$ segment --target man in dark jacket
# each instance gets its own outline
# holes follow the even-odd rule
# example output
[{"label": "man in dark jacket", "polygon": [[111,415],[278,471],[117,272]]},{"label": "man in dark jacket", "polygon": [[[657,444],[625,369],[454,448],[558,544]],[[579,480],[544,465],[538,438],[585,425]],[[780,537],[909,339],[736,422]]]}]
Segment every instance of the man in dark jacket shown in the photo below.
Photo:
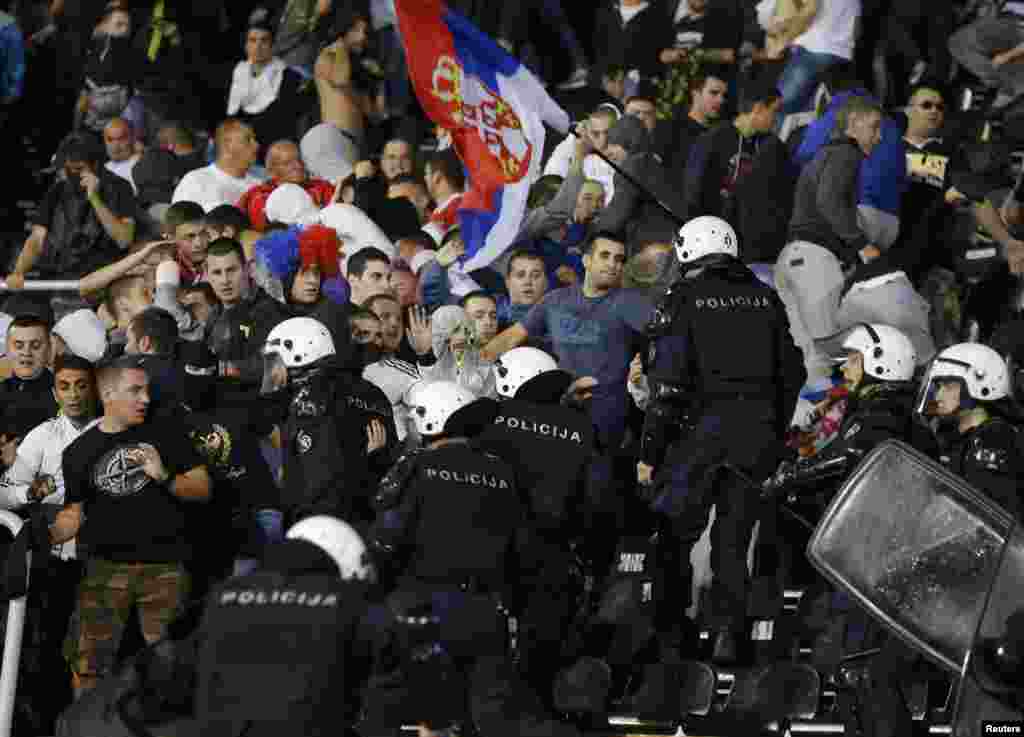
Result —
[{"label": "man in dark jacket", "polygon": [[[597,10],[594,19],[594,45],[595,59],[613,59],[627,71],[637,70],[642,77],[650,78],[660,75],[663,69],[658,57],[660,46],[651,40],[661,38],[664,34],[664,29],[669,20],[661,3],[647,3],[640,0],[605,0]],[[594,86],[600,86],[601,78],[590,80]]]},{"label": "man in dark jacket", "polygon": [[748,264],[764,265],[767,273],[786,242],[788,221],[796,181],[784,144],[770,130],[782,98],[772,84],[751,84],[746,87],[735,120],[723,123],[701,136],[693,146],[686,169],[686,217],[690,219],[704,215],[711,215],[725,219],[734,227],[739,238],[741,260]]},{"label": "man in dark jacket", "polygon": [[789,235],[790,242],[780,254],[775,270],[775,286],[785,304],[794,341],[803,351],[809,378],[821,378],[831,375],[832,364],[815,349],[812,341],[837,333],[835,318],[847,273],[859,264],[868,262],[880,255],[879,249],[868,241],[858,222],[858,183],[861,164],[879,142],[882,117],[881,108],[867,98],[851,97],[837,116],[834,137],[802,172],[797,184]]},{"label": "man in dark jacket", "polygon": [[679,225],[650,199],[652,195],[681,217],[683,212],[683,201],[677,189],[671,186],[669,176],[663,166],[650,151],[651,142],[647,128],[636,116],[624,115],[609,131],[606,155],[647,190],[642,191],[632,184],[621,174],[616,173],[614,180],[614,196],[592,225],[592,232],[605,231],[624,234],[628,243],[640,222],[652,227],[653,222],[662,223],[669,232],[675,231]]}]

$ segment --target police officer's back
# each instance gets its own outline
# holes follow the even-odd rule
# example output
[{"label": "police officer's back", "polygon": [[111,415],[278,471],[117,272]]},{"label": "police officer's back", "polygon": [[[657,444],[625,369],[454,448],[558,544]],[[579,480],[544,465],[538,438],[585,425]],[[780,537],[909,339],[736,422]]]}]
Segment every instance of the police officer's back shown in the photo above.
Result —
[{"label": "police officer's back", "polygon": [[588,468],[596,449],[593,424],[587,415],[559,402],[572,381],[571,375],[560,370],[552,356],[536,348],[520,347],[508,352],[494,363],[496,392],[503,398],[495,422],[480,435],[480,445],[504,460],[515,469],[517,484],[528,504],[532,524],[537,530],[554,539],[565,541],[585,524],[585,518],[578,513],[588,479]]},{"label": "police officer's back", "polygon": [[196,711],[202,735],[311,735],[344,734],[355,714],[355,695],[364,678],[369,649],[360,626],[365,613],[365,585],[373,576],[362,539],[345,523],[333,517],[315,516],[304,519],[289,530],[286,542],[268,549],[264,570],[228,580],[210,595],[201,626]]},{"label": "police officer's back", "polygon": [[651,326],[652,348],[648,360],[648,374],[653,392],[644,433],[642,460],[650,466],[660,466],[669,435],[666,431],[685,413],[692,419],[709,413],[709,408],[738,418],[742,415],[750,425],[769,425],[780,430],[786,428],[805,376],[799,365],[799,352],[792,343],[781,302],[736,257],[739,251],[736,237],[727,223],[716,218],[702,217],[689,222],[680,232],[676,245],[683,277],[670,288],[658,309]]},{"label": "police officer's back", "polygon": [[374,503],[378,512],[368,540],[378,559],[398,580],[399,588],[463,590],[499,594],[505,589],[517,533],[523,521],[523,511],[516,488],[514,470],[500,459],[478,448],[470,439],[494,421],[498,405],[489,399],[475,399],[469,391],[451,382],[433,382],[412,390],[413,418],[417,431],[428,445],[400,459],[382,481]]},{"label": "police officer's back", "polygon": [[[699,217],[682,227],[675,243],[683,277],[670,288],[655,315],[651,330],[653,342],[647,368],[652,391],[644,427],[638,477],[655,512],[667,519],[662,542],[679,558],[666,564],[679,567],[680,579],[673,588],[681,600],[665,606],[662,615],[678,621],[689,604],[692,572],[688,553],[703,531],[712,505],[718,508],[712,534],[713,598],[720,635],[743,630],[747,587],[746,550],[756,513],[756,493],[732,468],[752,478],[765,478],[777,464],[784,434],[805,378],[800,353],[792,342],[782,302],[738,260],[739,244],[730,225],[717,217]],[[720,637],[723,660],[731,659],[736,644]],[[682,425],[678,440],[668,446]]]}]

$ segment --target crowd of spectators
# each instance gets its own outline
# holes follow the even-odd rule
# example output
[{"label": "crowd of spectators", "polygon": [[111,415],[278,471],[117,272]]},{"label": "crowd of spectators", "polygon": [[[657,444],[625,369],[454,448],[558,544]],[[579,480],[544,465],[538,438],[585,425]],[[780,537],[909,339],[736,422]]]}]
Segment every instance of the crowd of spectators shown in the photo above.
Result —
[{"label": "crowd of spectators", "polygon": [[[577,136],[549,133],[543,176],[534,185],[521,230],[497,263],[467,273],[457,213],[467,176],[463,163],[421,113],[409,82],[393,2],[348,0],[248,2],[21,0],[0,13],[0,105],[4,163],[44,186],[6,265],[4,381],[0,384],[1,506],[21,512],[38,501],[51,509],[54,575],[48,578],[45,645],[57,659],[67,639],[77,689],[85,691],[112,668],[133,607],[143,639],[153,643],[182,604],[260,557],[248,536],[213,531],[280,527],[283,493],[280,423],[259,410],[264,339],[285,318],[309,315],[327,326],[339,354],[352,355],[367,382],[361,455],[369,467],[386,469],[415,434],[410,431],[409,390],[420,381],[452,380],[479,395],[493,394],[492,361],[521,344],[543,348],[574,376],[597,379],[588,407],[601,447],[622,468],[622,494],[630,493],[645,402],[642,361],[652,309],[679,273],[672,247],[679,225],[704,214],[722,217],[736,229],[740,259],[782,298],[808,373],[804,410],[839,381],[815,342],[861,322],[892,324],[912,339],[921,365],[961,338],[993,342],[1005,356],[1021,354],[1024,215],[1017,147],[1024,148],[1024,2],[926,3],[914,0],[605,0],[581,10],[555,0],[505,3],[449,2],[528,64],[580,125]],[[17,173],[0,199],[6,223],[21,227]],[[31,280],[76,280],[77,290],[27,291]],[[156,497],[136,494],[150,482],[166,486]]]}]

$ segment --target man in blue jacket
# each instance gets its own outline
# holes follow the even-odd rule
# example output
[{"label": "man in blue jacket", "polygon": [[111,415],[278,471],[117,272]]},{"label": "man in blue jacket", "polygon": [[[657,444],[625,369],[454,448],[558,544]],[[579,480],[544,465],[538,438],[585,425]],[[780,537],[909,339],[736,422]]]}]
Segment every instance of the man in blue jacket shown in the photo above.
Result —
[{"label": "man in blue jacket", "polygon": [[[899,216],[902,196],[907,186],[905,147],[902,127],[890,117],[883,117],[880,142],[862,164],[859,185],[858,217],[861,228],[872,244],[884,250],[896,240],[900,227]],[[872,98],[859,81],[849,78],[839,78],[834,85],[835,92],[825,113],[808,127],[794,158],[797,165],[802,168],[812,160],[819,149],[828,142],[834,127],[836,114],[851,96]]]}]

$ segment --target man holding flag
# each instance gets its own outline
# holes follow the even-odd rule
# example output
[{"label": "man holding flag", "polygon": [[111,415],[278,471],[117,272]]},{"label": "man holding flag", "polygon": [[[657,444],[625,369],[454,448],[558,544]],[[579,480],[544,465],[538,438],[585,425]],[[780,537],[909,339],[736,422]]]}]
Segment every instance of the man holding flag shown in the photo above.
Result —
[{"label": "man holding flag", "polygon": [[543,86],[527,68],[459,14],[450,11],[440,0],[395,0],[399,27],[409,63],[409,72],[417,96],[428,117],[451,135],[452,145],[466,168],[468,185],[459,205],[458,219],[466,249],[459,263],[452,266],[464,274],[492,264],[512,244],[523,219],[530,187],[541,173],[546,123],[562,133],[569,131],[569,117],[549,96]]}]

